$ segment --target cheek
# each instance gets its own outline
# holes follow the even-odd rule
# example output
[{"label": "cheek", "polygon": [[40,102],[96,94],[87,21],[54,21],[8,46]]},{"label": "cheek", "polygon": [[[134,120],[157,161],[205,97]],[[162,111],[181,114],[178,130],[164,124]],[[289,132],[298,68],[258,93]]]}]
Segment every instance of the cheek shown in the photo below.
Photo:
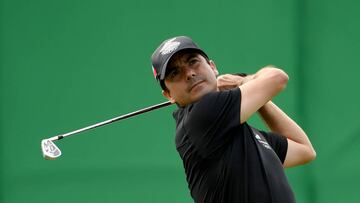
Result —
[{"label": "cheek", "polygon": [[211,84],[214,85],[215,84],[216,86],[217,81],[217,77],[216,72],[215,74],[212,70],[208,75],[208,79]]},{"label": "cheek", "polygon": [[177,84],[172,83],[170,84],[168,84],[167,87],[169,91],[169,95],[174,99],[176,100],[180,98],[179,97],[181,98],[182,93],[183,95],[183,91],[181,85],[182,84],[175,83]]}]

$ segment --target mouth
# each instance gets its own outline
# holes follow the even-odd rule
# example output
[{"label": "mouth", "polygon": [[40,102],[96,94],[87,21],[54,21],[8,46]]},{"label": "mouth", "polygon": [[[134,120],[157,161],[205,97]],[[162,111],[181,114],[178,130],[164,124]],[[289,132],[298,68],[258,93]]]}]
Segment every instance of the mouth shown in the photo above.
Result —
[{"label": "mouth", "polygon": [[201,80],[199,81],[198,81],[191,85],[191,86],[189,90],[190,93],[196,86],[197,86],[203,82],[205,81]]}]

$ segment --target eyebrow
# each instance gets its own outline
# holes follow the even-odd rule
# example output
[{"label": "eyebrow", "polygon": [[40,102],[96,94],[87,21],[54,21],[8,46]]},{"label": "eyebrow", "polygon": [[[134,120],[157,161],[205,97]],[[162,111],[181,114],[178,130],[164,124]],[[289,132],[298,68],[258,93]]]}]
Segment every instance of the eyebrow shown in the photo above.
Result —
[{"label": "eyebrow", "polygon": [[186,58],[185,62],[187,62],[191,59],[198,56],[198,53],[190,53]]},{"label": "eyebrow", "polygon": [[[180,67],[178,66],[173,64],[169,64],[165,74],[165,77],[175,69]],[[187,63],[193,58],[198,56],[200,54],[196,53],[189,53],[187,57],[186,55],[185,62],[186,63]]]}]

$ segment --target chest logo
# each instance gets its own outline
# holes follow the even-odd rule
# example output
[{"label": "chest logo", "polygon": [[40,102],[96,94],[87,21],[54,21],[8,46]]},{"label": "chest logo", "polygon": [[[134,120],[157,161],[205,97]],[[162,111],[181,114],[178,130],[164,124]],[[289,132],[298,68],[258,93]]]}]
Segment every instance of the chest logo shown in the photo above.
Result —
[{"label": "chest logo", "polygon": [[261,140],[263,139],[259,136],[261,135],[259,135],[256,133],[255,132],[255,137],[259,143],[260,143],[266,148],[271,150],[272,149],[270,145],[264,140]]}]

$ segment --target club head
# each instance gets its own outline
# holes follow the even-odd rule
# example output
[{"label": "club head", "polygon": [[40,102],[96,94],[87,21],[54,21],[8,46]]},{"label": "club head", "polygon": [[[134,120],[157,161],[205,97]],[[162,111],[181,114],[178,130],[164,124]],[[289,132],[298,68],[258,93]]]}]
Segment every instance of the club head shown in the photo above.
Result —
[{"label": "club head", "polygon": [[60,156],[61,156],[61,152],[59,148],[49,139],[45,139],[41,141],[41,146],[43,157],[47,160],[53,160]]}]

